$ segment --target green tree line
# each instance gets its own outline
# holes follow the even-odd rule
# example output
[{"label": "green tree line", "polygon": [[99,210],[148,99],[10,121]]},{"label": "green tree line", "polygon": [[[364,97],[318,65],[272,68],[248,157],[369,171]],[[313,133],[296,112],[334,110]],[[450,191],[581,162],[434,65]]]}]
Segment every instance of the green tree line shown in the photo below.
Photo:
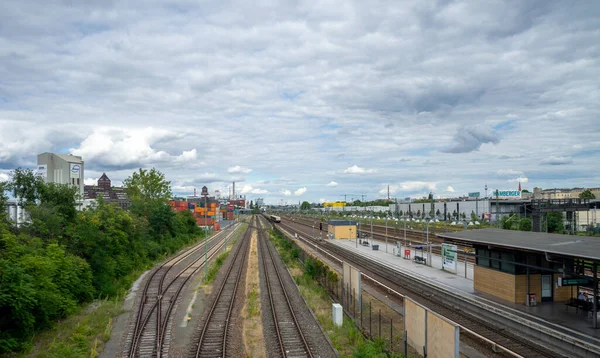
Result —
[{"label": "green tree line", "polygon": [[[125,181],[126,189],[132,202],[129,212],[99,199],[94,207],[76,211],[78,191],[74,186],[46,183],[28,170],[13,170],[9,182],[0,182],[0,354],[28,349],[35,333],[52,326],[57,321],[75,312],[83,304],[96,298],[113,296],[124,293],[141,270],[150,267],[157,259],[174,252],[197,239],[201,234],[190,211],[174,213],[169,207],[170,184],[160,171],[140,169]],[[24,206],[30,218],[19,227],[9,222],[6,212],[8,193]]]}]

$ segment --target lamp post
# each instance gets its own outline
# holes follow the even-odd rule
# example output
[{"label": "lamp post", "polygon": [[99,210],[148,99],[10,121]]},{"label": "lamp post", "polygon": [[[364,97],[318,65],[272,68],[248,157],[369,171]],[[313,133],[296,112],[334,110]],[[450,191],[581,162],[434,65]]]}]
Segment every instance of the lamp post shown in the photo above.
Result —
[{"label": "lamp post", "polygon": [[207,253],[207,241],[208,233],[207,216],[207,212],[208,208],[207,204],[208,190],[206,186],[203,186],[202,189],[201,194],[204,198],[205,204],[205,223],[204,221],[205,227],[204,249],[205,251],[205,282],[207,281],[208,275]]},{"label": "lamp post", "polygon": [[371,242],[371,246],[373,243],[373,222],[374,216],[369,217],[371,218],[371,237],[370,235]]},{"label": "lamp post", "polygon": [[388,219],[387,214],[385,218],[386,228],[385,236],[386,246],[386,253],[388,253],[388,229],[387,225]]},{"label": "lamp post", "polygon": [[428,256],[429,266],[433,267],[432,266],[431,258],[432,254],[431,245],[430,246],[428,234],[429,233],[428,228],[430,223],[434,222],[438,222],[440,221],[436,218],[434,219],[428,219],[423,221],[426,221],[426,240],[428,248]]}]

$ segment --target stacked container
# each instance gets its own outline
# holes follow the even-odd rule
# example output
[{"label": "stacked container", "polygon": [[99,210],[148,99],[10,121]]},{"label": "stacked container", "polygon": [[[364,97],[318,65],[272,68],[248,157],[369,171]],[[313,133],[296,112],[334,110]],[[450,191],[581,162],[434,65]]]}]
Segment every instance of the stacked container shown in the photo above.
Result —
[{"label": "stacked container", "polygon": [[226,208],[226,220],[230,220],[228,221],[234,220],[234,206],[232,205],[228,205]]}]

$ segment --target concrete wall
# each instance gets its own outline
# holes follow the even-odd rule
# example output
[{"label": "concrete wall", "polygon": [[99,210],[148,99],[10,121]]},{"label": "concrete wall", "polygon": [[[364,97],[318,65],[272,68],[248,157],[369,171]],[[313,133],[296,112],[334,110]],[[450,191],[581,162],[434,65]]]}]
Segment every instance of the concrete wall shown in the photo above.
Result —
[{"label": "concrete wall", "polygon": [[427,356],[431,358],[448,358],[452,357],[457,358],[459,357],[459,327],[448,322],[431,311],[427,311]]},{"label": "concrete wall", "polygon": [[416,350],[420,355],[424,355],[424,350],[423,348],[426,344],[426,310],[421,306],[409,299],[405,299],[405,329],[406,331],[408,344]]},{"label": "concrete wall", "polygon": [[476,265],[474,268],[474,289],[500,298],[511,302],[515,302],[515,275],[510,274]]}]

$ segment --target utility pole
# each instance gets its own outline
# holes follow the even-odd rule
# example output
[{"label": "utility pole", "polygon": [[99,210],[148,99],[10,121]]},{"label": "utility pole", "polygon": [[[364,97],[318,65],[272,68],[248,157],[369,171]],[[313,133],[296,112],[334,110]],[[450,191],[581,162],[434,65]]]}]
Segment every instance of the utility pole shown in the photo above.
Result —
[{"label": "utility pole", "polygon": [[499,192],[497,188],[496,190],[496,223],[500,228],[499,215]]}]

